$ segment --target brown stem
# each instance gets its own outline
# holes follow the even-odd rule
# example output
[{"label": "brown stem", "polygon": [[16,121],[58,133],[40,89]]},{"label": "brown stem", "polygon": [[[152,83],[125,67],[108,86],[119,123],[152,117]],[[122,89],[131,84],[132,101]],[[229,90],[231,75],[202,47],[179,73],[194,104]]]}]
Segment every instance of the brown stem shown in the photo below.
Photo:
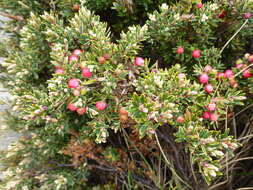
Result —
[{"label": "brown stem", "polygon": [[20,21],[23,21],[24,19],[22,16],[18,16],[9,14],[10,13],[5,13],[1,12],[0,15],[1,15],[8,18]]}]

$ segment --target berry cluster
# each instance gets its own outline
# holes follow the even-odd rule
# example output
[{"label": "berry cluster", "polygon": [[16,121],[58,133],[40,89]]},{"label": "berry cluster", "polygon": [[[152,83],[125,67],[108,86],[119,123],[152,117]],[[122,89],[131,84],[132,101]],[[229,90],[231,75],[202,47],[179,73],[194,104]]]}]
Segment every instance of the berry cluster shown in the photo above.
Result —
[{"label": "berry cluster", "polygon": [[[68,88],[73,89],[73,93],[76,97],[80,95],[81,84],[81,80],[77,78],[72,78],[68,80]],[[80,55],[85,51],[76,48],[68,58],[69,63],[74,63],[78,61]],[[79,115],[83,115],[88,109],[88,107],[84,107],[80,108],[73,103],[68,103],[67,108],[71,111],[76,111]],[[91,78],[93,75],[92,71],[88,67],[80,65],[82,71],[81,74],[83,78]],[[108,107],[107,103],[103,101],[98,101],[95,106],[100,112],[104,110]],[[109,54],[104,54],[104,55],[97,58],[98,63],[100,64],[104,64],[111,58]],[[144,66],[145,60],[141,57],[136,57],[134,60],[133,65],[139,67]],[[122,108],[120,110],[120,119],[123,123],[127,120],[128,116],[127,112]],[[64,74],[64,69],[59,66],[57,66],[56,73],[59,74]]]},{"label": "berry cluster", "polygon": [[75,111],[80,115],[82,115],[86,113],[87,109],[86,107],[79,108],[76,106],[74,105],[76,104],[70,103],[67,105],[67,108],[71,111]]},{"label": "berry cluster", "polygon": [[[238,83],[235,79],[236,76],[232,69],[228,69],[223,72],[217,72],[216,77],[217,81],[223,81],[227,80],[232,88],[234,88],[238,87]],[[212,121],[217,121],[219,117],[215,112],[217,109],[216,98],[213,98],[212,100],[206,107],[207,110],[203,113],[203,117],[204,119],[208,119]],[[212,67],[208,65],[204,68],[204,72],[199,76],[199,82],[205,86],[204,88],[207,93],[212,93],[214,89],[212,85],[207,83],[209,83],[209,77],[208,73],[212,71],[214,71]],[[252,77],[252,74],[251,65],[244,64],[242,60],[238,60],[236,65],[235,65],[234,69],[239,70],[238,74],[242,73],[242,77],[245,79]],[[253,63],[253,55],[245,54],[245,58],[249,63]]]},{"label": "berry cluster", "polygon": [[208,73],[212,71],[213,69],[211,66],[207,65],[204,69],[204,73],[202,73],[199,77],[199,81],[200,83],[205,85],[204,89],[208,94],[209,92],[209,94],[213,92],[214,90],[213,86],[210,84],[209,83],[209,78]]},{"label": "berry cluster", "polygon": [[[68,82],[68,88],[74,89],[73,90],[73,94],[76,96],[80,95],[80,86],[81,80],[77,78],[70,78]],[[67,106],[67,108],[71,111],[75,111],[80,115],[81,115],[85,114],[88,109],[88,107],[77,108],[79,107],[74,104],[76,103],[69,103]],[[69,63],[77,62],[79,60],[79,56],[83,53],[83,50],[77,49],[76,50],[75,49],[69,57],[68,56]],[[91,78],[93,75],[91,71],[88,67],[81,67],[82,71],[81,74],[83,78]],[[108,106],[106,102],[102,101],[98,101],[95,106],[100,111],[101,111],[105,110],[107,107]],[[99,57],[98,60],[98,61],[100,64],[104,64],[106,61],[110,59],[110,55],[109,54],[105,54],[103,57]],[[56,73],[60,74],[64,73],[64,70],[62,68],[58,68]],[[59,72],[59,70],[61,71],[63,72]]]},{"label": "berry cluster", "polygon": [[[195,58],[200,58],[201,54],[201,51],[198,49],[194,50],[192,52],[192,57]],[[177,54],[183,54],[184,52],[184,47],[181,46],[177,48]]]},{"label": "berry cluster", "polygon": [[218,120],[218,116],[215,112],[217,108],[217,104],[216,106],[215,100],[214,100],[206,106],[207,112],[206,110],[203,114],[203,118],[206,119],[210,119],[212,121],[216,121]]}]

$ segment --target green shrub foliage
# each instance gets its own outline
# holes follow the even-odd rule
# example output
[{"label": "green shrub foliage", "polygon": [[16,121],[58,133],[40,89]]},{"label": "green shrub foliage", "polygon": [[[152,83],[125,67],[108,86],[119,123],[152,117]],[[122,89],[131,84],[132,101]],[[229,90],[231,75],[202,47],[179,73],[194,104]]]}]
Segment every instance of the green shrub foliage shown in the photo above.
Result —
[{"label": "green shrub foliage", "polygon": [[[202,4],[198,1],[134,1],[130,0],[110,1],[99,0],[75,1],[12,1],[1,0],[0,4],[9,10],[8,14],[22,19],[11,20],[5,31],[13,32],[14,27],[19,25],[18,35],[14,35],[5,46],[7,56],[2,66],[2,70],[5,75],[5,84],[13,96],[13,114],[5,121],[11,123],[19,132],[24,134],[20,140],[11,146],[2,157],[5,173],[5,180],[0,183],[1,188],[6,190],[65,189],[200,189],[206,188],[224,174],[224,160],[233,160],[234,150],[243,145],[231,131],[228,122],[237,108],[244,108],[251,103],[250,96],[252,92],[252,68],[253,56],[244,53],[252,33],[252,19],[246,15],[253,7],[252,1],[209,1]],[[11,43],[16,45],[8,48]]]}]

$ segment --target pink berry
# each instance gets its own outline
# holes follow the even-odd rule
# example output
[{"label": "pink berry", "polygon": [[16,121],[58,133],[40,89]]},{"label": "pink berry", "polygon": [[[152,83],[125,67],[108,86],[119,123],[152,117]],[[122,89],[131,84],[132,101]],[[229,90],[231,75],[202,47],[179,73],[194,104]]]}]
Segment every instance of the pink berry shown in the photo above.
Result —
[{"label": "pink berry", "polygon": [[72,80],[71,78],[68,82],[68,87],[71,88],[75,88],[79,87],[79,85],[80,83],[78,79],[74,78]]},{"label": "pink berry", "polygon": [[210,112],[204,112],[203,114],[203,118],[206,119],[210,119]]},{"label": "pink berry", "polygon": [[218,116],[214,113],[210,113],[210,120],[213,121],[217,121],[218,120]]},{"label": "pink berry", "polygon": [[89,68],[83,68],[82,71],[82,76],[86,78],[88,78],[92,77],[92,73]]},{"label": "pink berry", "polygon": [[111,58],[110,54],[107,53],[102,56],[107,60],[109,60]]},{"label": "pink berry", "polygon": [[213,98],[212,97],[211,102],[218,102],[219,100],[219,98]]},{"label": "pink berry", "polygon": [[72,92],[74,96],[80,96],[80,89],[74,89],[73,92]]},{"label": "pink berry", "polygon": [[234,74],[232,70],[229,69],[225,71],[224,74],[225,78],[230,78],[234,77]]},{"label": "pink berry", "polygon": [[251,71],[252,70],[248,69],[244,71],[243,72],[243,77],[246,78],[250,78],[252,75]]},{"label": "pink berry", "polygon": [[179,79],[181,80],[185,78],[185,74],[183,73],[179,73],[178,76]]},{"label": "pink berry", "polygon": [[69,62],[71,63],[75,61],[78,61],[78,56],[74,55],[72,55],[68,57]]},{"label": "pink berry", "polygon": [[72,55],[79,56],[83,51],[79,49],[75,49],[72,53]]},{"label": "pink berry", "polygon": [[251,55],[248,57],[248,61],[252,63],[253,63],[253,55]]},{"label": "pink berry", "polygon": [[85,107],[83,108],[79,108],[76,110],[79,115],[84,115],[82,114],[86,113],[86,108]]},{"label": "pink berry", "polygon": [[253,15],[251,13],[247,12],[248,13],[244,13],[243,16],[244,19],[248,19]]},{"label": "pink berry", "polygon": [[197,8],[202,8],[203,6],[203,4],[202,3],[198,3],[197,6]]},{"label": "pink berry", "polygon": [[208,112],[209,111],[215,111],[216,109],[216,104],[215,103],[211,103],[207,105]]},{"label": "pink berry", "polygon": [[183,116],[179,116],[177,119],[177,122],[180,123],[184,123],[185,120]]},{"label": "pink berry", "polygon": [[214,90],[212,85],[211,84],[207,84],[205,87],[205,91],[208,93],[212,93]]},{"label": "pink berry", "polygon": [[101,101],[96,103],[96,108],[101,111],[104,111],[102,110],[106,109],[107,105],[105,102]]},{"label": "pink berry", "polygon": [[74,104],[70,103],[67,105],[67,108],[72,111],[76,111],[78,109]]},{"label": "pink berry", "polygon": [[217,77],[220,81],[222,78],[225,78],[225,74],[220,72],[218,74],[217,72]]},{"label": "pink berry", "polygon": [[203,73],[205,74],[201,74],[199,77],[199,82],[203,84],[209,83],[208,82],[209,78],[207,74]]},{"label": "pink berry", "polygon": [[177,48],[177,54],[183,54],[184,52],[184,48],[180,46],[180,47]]},{"label": "pink berry", "polygon": [[213,68],[209,65],[206,65],[204,69],[204,72],[208,72],[207,73],[211,71],[212,71]]},{"label": "pink berry", "polygon": [[195,58],[199,58],[201,55],[201,51],[199,50],[195,50],[192,52],[192,56]]},{"label": "pink berry", "polygon": [[238,69],[242,69],[240,68],[244,67],[244,64],[236,64],[236,66],[234,66]]},{"label": "pink berry", "polygon": [[135,66],[143,66],[144,64],[144,59],[141,57],[136,57],[134,63]]},{"label": "pink berry", "polygon": [[64,70],[61,68],[57,68],[59,69],[56,69],[55,73],[58,74],[64,74]]}]

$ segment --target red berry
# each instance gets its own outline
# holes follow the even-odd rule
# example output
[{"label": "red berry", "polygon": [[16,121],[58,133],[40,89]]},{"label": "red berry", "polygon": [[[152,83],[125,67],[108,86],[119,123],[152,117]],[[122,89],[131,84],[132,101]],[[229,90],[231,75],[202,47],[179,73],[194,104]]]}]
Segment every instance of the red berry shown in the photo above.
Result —
[{"label": "red berry", "polygon": [[80,10],[80,5],[76,4],[72,7],[73,10],[77,12],[78,11]]},{"label": "red berry", "polygon": [[219,15],[218,17],[220,18],[224,18],[226,14],[226,12],[227,11],[223,10],[222,11]]},{"label": "red berry", "polygon": [[206,65],[204,69],[204,72],[208,72],[207,73],[211,71],[212,71],[213,68],[209,65]]},{"label": "red berry", "polygon": [[78,109],[74,104],[70,103],[67,105],[67,108],[72,111],[76,111]]},{"label": "red berry", "polygon": [[75,88],[79,87],[79,83],[80,83],[78,79],[74,78],[72,80],[71,78],[68,82],[68,87],[71,88]]},{"label": "red berry", "polygon": [[247,12],[248,13],[244,13],[243,16],[244,19],[248,19],[253,15],[251,13]]},{"label": "red berry", "polygon": [[72,55],[68,57],[69,62],[71,63],[75,61],[78,61],[78,56],[74,55]]},{"label": "red berry", "polygon": [[79,56],[83,51],[79,49],[75,49],[72,53],[72,55]]},{"label": "red berry", "polygon": [[244,71],[243,72],[243,77],[246,78],[250,78],[252,75],[251,71],[252,70],[248,69]]},{"label": "red berry", "polygon": [[183,54],[184,52],[184,48],[180,46],[180,47],[177,48],[177,54]]},{"label": "red berry", "polygon": [[79,115],[84,115],[82,114],[86,113],[86,108],[85,107],[83,108],[79,108],[76,110]]},{"label": "red berry", "polygon": [[202,3],[198,3],[197,6],[197,8],[202,8],[203,6],[203,4]]},{"label": "red berry", "polygon": [[136,57],[134,63],[135,66],[143,66],[144,64],[144,59],[141,57]]},{"label": "red berry", "polygon": [[203,84],[209,83],[208,82],[209,78],[207,74],[203,73],[205,74],[201,74],[199,77],[199,82]]},{"label": "red berry", "polygon": [[56,69],[55,73],[58,74],[64,74],[64,70],[61,68],[57,68],[59,69]]},{"label": "red berry", "polygon": [[215,111],[216,109],[216,104],[215,103],[211,103],[207,105],[208,112],[209,111]]},{"label": "red berry", "polygon": [[210,120],[213,121],[217,121],[218,120],[218,116],[214,113],[210,113]]},{"label": "red berry", "polygon": [[103,64],[107,61],[106,60],[104,57],[100,57],[99,56],[98,61],[100,64]]},{"label": "red berry", "polygon": [[185,120],[184,117],[180,116],[177,118],[177,122],[180,123],[184,123]]},{"label": "red berry", "polygon": [[61,69],[61,66],[59,65],[55,65],[54,68],[57,69]]},{"label": "red berry", "polygon": [[101,111],[104,111],[102,110],[106,109],[107,105],[105,102],[101,101],[96,103],[96,108]]},{"label": "red berry", "polygon": [[92,73],[89,68],[83,68],[82,71],[82,76],[86,78],[88,78],[92,77]]},{"label": "red berry", "polygon": [[253,55],[251,55],[248,57],[248,61],[252,63],[253,63]]},{"label": "red berry", "polygon": [[204,112],[203,114],[203,118],[206,119],[210,119],[210,112]]},{"label": "red berry", "polygon": [[230,70],[226,70],[224,73],[225,78],[230,78],[234,77],[234,75],[233,71],[229,69]]},{"label": "red berry", "polygon": [[199,50],[195,50],[192,52],[192,56],[195,58],[199,58],[201,55],[201,51]]},{"label": "red berry", "polygon": [[205,91],[208,93],[212,93],[214,90],[212,85],[211,84],[207,84],[205,87]]},{"label": "red berry", "polygon": [[217,77],[220,81],[222,78],[225,78],[225,74],[220,72],[218,74],[217,72]]}]

